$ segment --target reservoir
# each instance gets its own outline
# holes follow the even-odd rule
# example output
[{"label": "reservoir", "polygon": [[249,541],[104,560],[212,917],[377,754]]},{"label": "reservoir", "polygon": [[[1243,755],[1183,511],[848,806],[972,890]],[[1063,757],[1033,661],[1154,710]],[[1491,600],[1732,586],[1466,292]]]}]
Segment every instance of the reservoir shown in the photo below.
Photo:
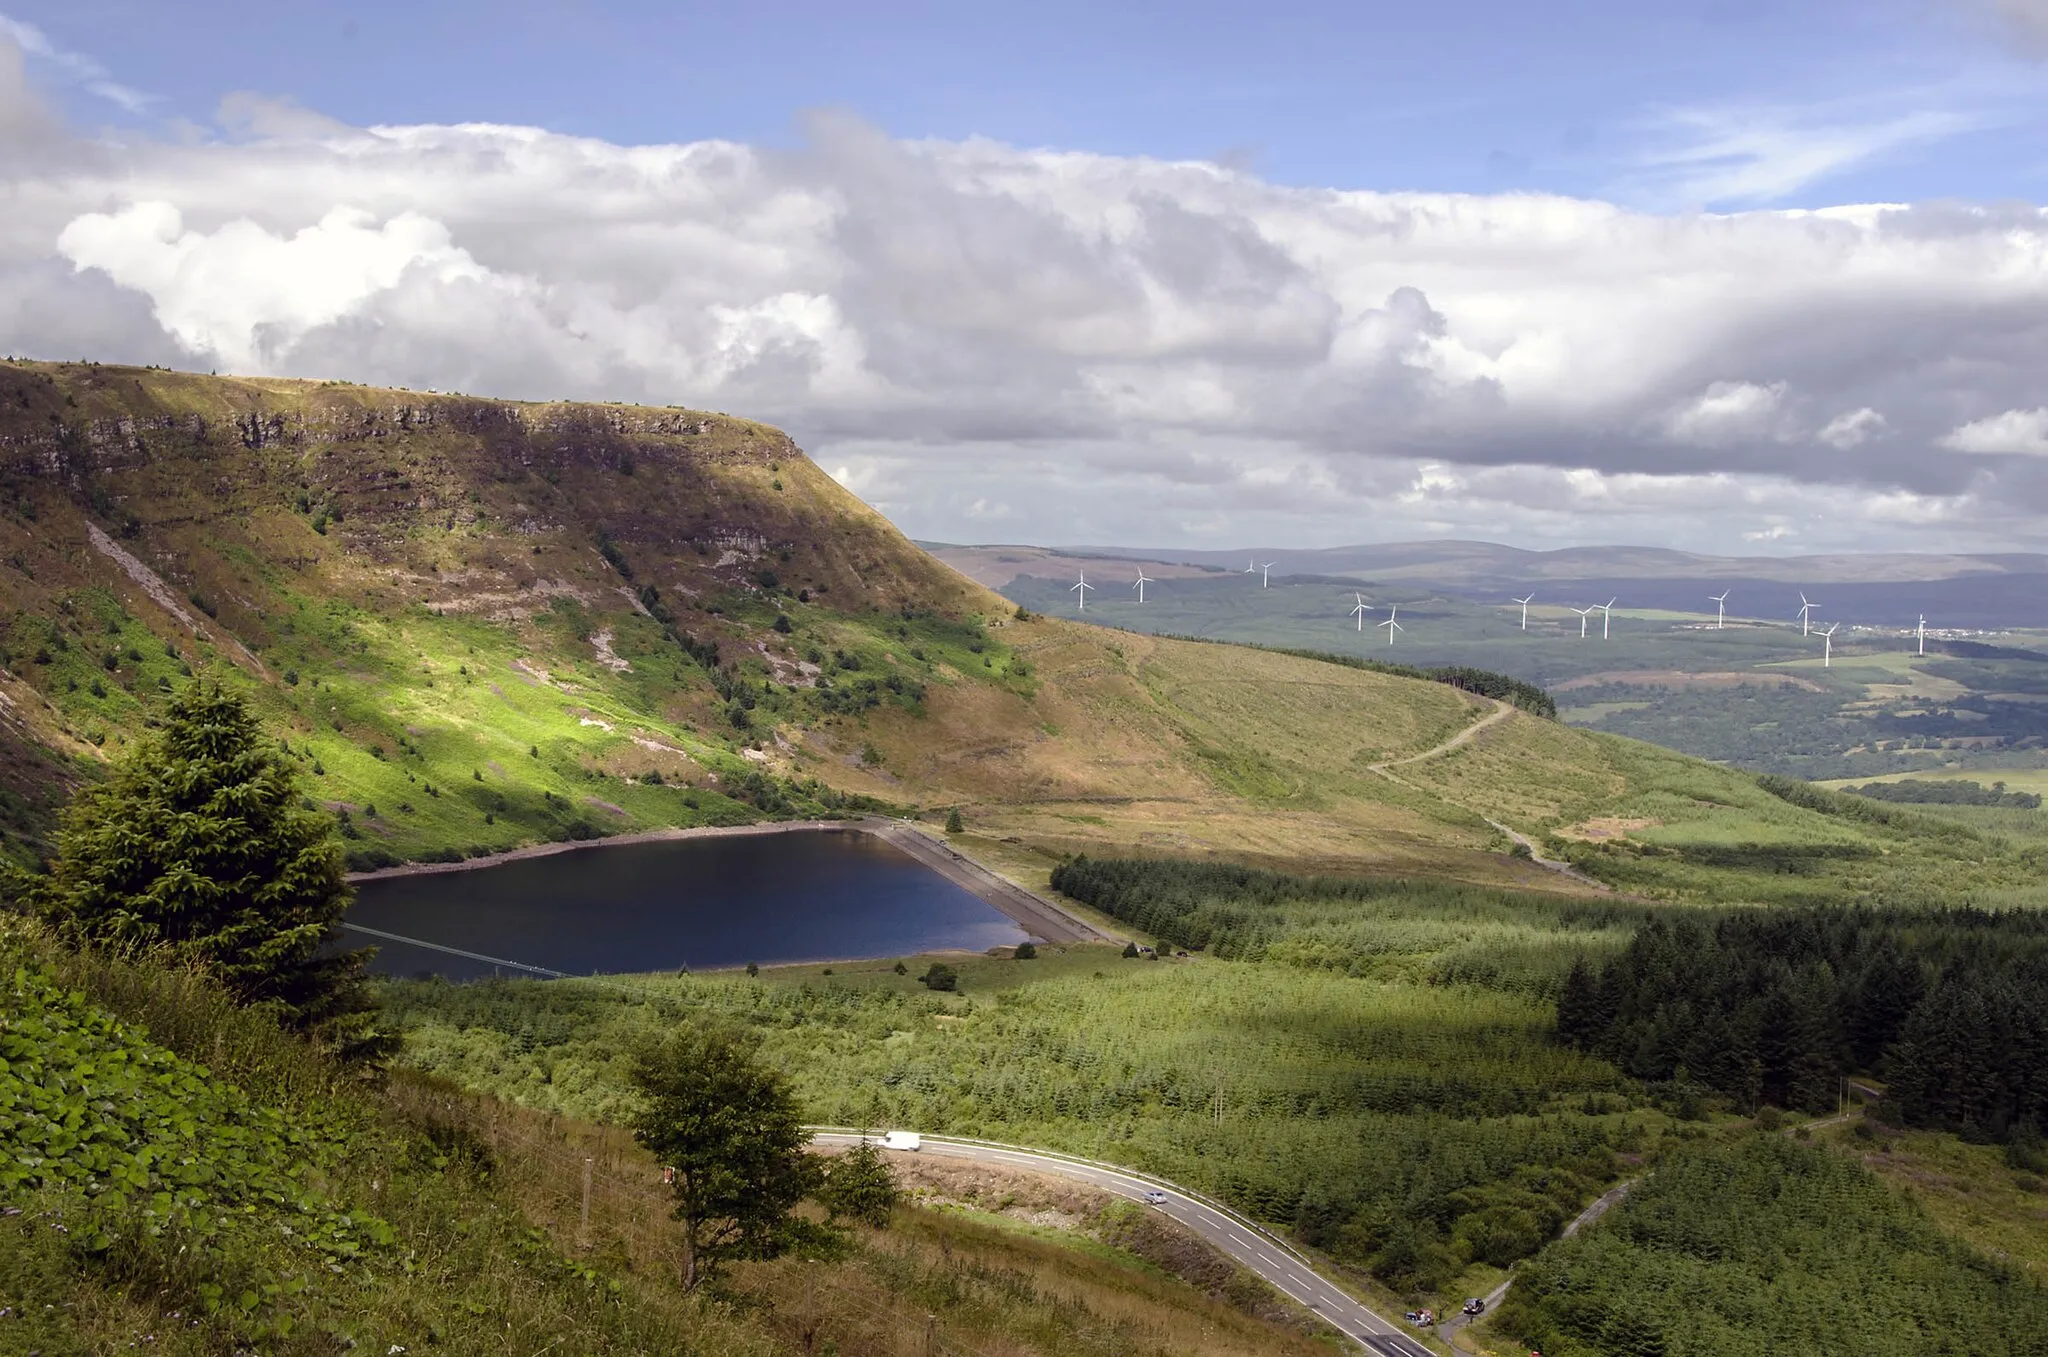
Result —
[{"label": "reservoir", "polygon": [[571,974],[643,972],[897,956],[942,949],[978,950],[1024,941],[1026,931],[984,901],[871,834],[853,832],[805,831],[593,847],[463,871],[386,877],[360,882],[344,926],[345,944],[379,948],[371,970],[390,975],[438,974],[454,979],[533,974],[380,936],[396,935],[547,971]]}]

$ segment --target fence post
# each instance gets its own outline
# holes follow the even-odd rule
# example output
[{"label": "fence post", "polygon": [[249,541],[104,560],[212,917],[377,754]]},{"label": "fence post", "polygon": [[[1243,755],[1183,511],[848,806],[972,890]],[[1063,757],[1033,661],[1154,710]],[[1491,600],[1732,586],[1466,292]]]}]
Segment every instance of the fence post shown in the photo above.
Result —
[{"label": "fence post", "polygon": [[936,1316],[928,1313],[926,1322],[925,1343],[925,1357],[937,1357],[938,1353],[936,1333]]},{"label": "fence post", "polygon": [[582,1189],[579,1231],[579,1246],[585,1248],[589,1247],[589,1222],[593,1169],[593,1159],[587,1155],[583,1160],[582,1171]]}]

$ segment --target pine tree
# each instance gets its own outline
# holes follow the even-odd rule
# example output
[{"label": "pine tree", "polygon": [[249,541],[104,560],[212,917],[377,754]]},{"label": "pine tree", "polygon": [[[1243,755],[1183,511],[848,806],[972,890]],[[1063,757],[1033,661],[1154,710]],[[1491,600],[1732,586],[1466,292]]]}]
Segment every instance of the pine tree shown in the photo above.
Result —
[{"label": "pine tree", "polygon": [[1585,1050],[1596,1041],[1599,1035],[1595,1027],[1598,1017],[1598,984],[1585,957],[1582,953],[1576,958],[1565,980],[1557,1002],[1557,1036],[1565,1045]]},{"label": "pine tree", "polygon": [[173,698],[159,736],[141,747],[102,784],[79,795],[57,835],[58,856],[47,877],[32,881],[27,896],[61,933],[75,943],[202,967],[244,1003],[270,1005],[287,1027],[313,1035],[346,1059],[371,1060],[390,1054],[396,1040],[379,1031],[363,968],[367,952],[334,952],[339,922],[351,899],[333,817],[303,807],[296,774],[238,694],[197,681]]},{"label": "pine tree", "polygon": [[852,1149],[837,1157],[828,1172],[820,1198],[834,1218],[851,1218],[875,1228],[886,1228],[900,1195],[892,1170],[873,1143],[864,1140]]},{"label": "pine tree", "polygon": [[1605,1350],[1619,1357],[1665,1357],[1667,1346],[1661,1329],[1641,1311],[1632,1307],[1619,1310],[1609,1316],[1602,1336]]},{"label": "pine tree", "polygon": [[950,810],[944,826],[946,833],[956,835],[964,832],[964,823],[959,810],[956,806]]}]

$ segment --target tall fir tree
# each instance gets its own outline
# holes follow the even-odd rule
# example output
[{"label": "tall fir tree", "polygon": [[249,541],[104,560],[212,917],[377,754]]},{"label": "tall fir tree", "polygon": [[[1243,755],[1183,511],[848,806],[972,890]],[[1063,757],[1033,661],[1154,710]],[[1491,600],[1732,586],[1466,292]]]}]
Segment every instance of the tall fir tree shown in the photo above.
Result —
[{"label": "tall fir tree", "polygon": [[338,952],[339,922],[350,901],[334,819],[303,804],[296,774],[240,696],[213,684],[195,682],[172,699],[158,736],[135,750],[107,781],[80,794],[67,811],[56,841],[58,854],[47,876],[29,881],[23,894],[73,943],[204,968],[244,1004],[268,1006],[285,1026],[311,1035],[346,1060],[373,1061],[389,1054],[396,1041],[380,1029],[364,971],[365,951]]},{"label": "tall fir tree", "polygon": [[1598,983],[1585,956],[1581,953],[1575,960],[1563,983],[1557,1002],[1557,1035],[1562,1043],[1578,1049],[1587,1049],[1599,1036],[1604,1026],[1599,1015]]}]

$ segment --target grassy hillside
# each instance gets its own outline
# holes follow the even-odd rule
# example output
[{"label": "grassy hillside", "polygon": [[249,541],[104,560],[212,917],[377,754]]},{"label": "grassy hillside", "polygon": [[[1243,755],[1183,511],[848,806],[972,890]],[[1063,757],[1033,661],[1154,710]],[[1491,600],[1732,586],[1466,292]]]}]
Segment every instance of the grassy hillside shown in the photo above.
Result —
[{"label": "grassy hillside", "polygon": [[[969,851],[1040,885],[1062,854],[1110,846],[1578,890],[1520,859],[1487,818],[1546,842],[1598,841],[1589,869],[1650,892],[1784,895],[1734,860],[1703,862],[1693,843],[1853,844],[1850,855],[1807,854],[1792,886],[1864,889],[1871,861],[1948,863],[1947,839],[1848,825],[1765,796],[1739,775],[1516,713],[1442,757],[1407,763],[1493,715],[1494,705],[1438,685],[1262,651],[1117,633],[1031,616],[930,558],[820,471],[779,431],[728,416],[654,407],[513,403],[317,382],[215,378],[128,367],[0,363],[0,827],[32,854],[62,793],[140,735],[163,692],[199,672],[245,688],[344,827],[356,865],[479,854],[524,843],[878,805],[964,811]],[[2031,878],[2002,848],[1978,849],[1975,882],[2006,891]]]},{"label": "grassy hillside", "polygon": [[[11,926],[0,933],[0,1117],[10,1151],[0,1173],[0,1351],[67,1357],[134,1349],[183,1354],[232,1352],[714,1353],[729,1357],[828,1352],[854,1357],[948,1354],[1300,1354],[1320,1350],[1302,1336],[1310,1321],[1186,1236],[1091,1200],[1067,1202],[1066,1227],[1021,1236],[1001,1219],[904,1206],[884,1231],[861,1229],[833,1256],[741,1266],[724,1304],[689,1301],[675,1285],[676,1229],[666,1218],[656,1164],[618,1131],[532,1114],[402,1070],[373,1088],[190,976],[78,957]],[[581,1220],[581,1182],[594,1186],[587,1229]]]}]

